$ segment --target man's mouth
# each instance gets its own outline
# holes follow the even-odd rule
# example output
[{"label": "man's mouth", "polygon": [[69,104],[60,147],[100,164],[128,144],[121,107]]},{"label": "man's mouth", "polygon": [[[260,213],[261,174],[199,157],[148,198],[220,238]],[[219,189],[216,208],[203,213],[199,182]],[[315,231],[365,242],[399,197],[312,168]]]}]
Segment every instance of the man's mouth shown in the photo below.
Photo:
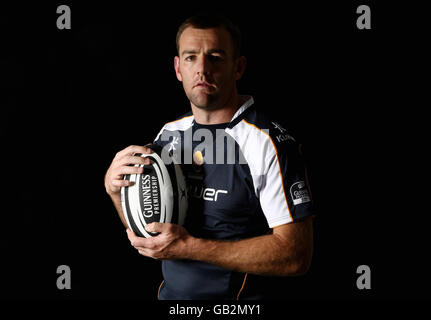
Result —
[{"label": "man's mouth", "polygon": [[203,81],[201,82],[199,82],[195,84],[193,88],[197,88],[195,87],[202,88],[209,88],[214,87],[213,85],[207,82]]}]

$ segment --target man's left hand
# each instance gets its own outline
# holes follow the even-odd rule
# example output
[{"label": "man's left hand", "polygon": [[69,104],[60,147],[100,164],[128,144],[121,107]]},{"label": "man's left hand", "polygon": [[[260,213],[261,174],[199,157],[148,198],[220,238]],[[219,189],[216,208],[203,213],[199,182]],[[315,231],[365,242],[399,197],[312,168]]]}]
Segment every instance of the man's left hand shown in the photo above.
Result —
[{"label": "man's left hand", "polygon": [[184,227],[175,224],[154,222],[146,226],[145,229],[150,232],[159,232],[160,234],[154,237],[146,238],[137,236],[133,231],[128,228],[127,233],[129,239],[133,247],[141,254],[148,257],[159,260],[170,259],[186,259],[189,255],[192,245],[193,237],[188,233]]}]

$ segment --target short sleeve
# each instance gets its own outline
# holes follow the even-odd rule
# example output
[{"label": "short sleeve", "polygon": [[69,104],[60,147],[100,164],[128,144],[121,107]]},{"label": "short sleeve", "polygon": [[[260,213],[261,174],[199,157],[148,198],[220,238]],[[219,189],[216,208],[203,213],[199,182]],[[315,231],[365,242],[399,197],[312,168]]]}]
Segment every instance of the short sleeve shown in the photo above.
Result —
[{"label": "short sleeve", "polygon": [[269,155],[265,160],[267,169],[263,176],[259,191],[259,197],[262,209],[271,228],[280,225],[292,222],[313,215],[311,193],[308,181],[306,168],[300,152],[299,145],[290,135],[272,130],[268,135],[269,139],[267,139]]}]

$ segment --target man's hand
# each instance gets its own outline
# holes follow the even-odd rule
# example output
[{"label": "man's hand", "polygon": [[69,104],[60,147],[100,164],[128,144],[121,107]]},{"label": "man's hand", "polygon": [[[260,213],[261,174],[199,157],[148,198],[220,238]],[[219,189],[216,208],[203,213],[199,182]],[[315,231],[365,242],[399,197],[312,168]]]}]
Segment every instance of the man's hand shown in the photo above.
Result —
[{"label": "man's hand", "polygon": [[138,237],[134,232],[127,228],[127,235],[133,247],[138,250],[139,253],[145,256],[160,260],[169,259],[186,259],[188,258],[193,247],[193,237],[188,233],[184,227],[175,224],[167,223],[159,223],[155,222],[146,226],[146,230],[150,232],[159,232],[160,234],[151,238]]},{"label": "man's hand", "polygon": [[121,188],[129,185],[131,181],[123,180],[124,174],[137,174],[143,172],[143,168],[133,166],[139,164],[149,164],[151,160],[138,156],[134,154],[141,153],[145,154],[152,153],[152,149],[143,146],[132,145],[118,152],[114,158],[105,176],[105,188],[107,193],[111,196],[119,196]]},{"label": "man's hand", "polygon": [[153,152],[149,147],[132,145],[118,152],[114,158],[105,176],[105,187],[106,191],[111,198],[121,220],[126,229],[128,226],[126,220],[122,211],[121,196],[120,192],[122,187],[129,186],[131,181],[123,179],[124,174],[135,174],[143,172],[143,168],[134,166],[135,164],[149,164],[151,160],[140,156],[136,156],[137,153],[148,154]]},{"label": "man's hand", "polygon": [[313,218],[309,217],[293,223],[282,225],[273,230],[273,233],[261,236],[233,241],[204,239],[192,237],[182,226],[166,223],[152,223],[146,226],[146,230],[150,232],[161,232],[157,236],[150,238],[142,238],[137,236],[131,230],[127,229],[128,237],[131,243],[142,255],[156,259],[186,259],[200,261],[213,264],[234,271],[265,275],[290,276],[304,274],[308,269],[311,261],[313,244],[312,223]]}]

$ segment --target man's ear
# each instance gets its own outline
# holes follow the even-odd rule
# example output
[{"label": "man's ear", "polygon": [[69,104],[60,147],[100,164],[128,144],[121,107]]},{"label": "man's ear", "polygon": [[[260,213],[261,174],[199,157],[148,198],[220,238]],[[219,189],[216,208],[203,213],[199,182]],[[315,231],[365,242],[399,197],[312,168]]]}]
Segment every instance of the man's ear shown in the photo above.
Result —
[{"label": "man's ear", "polygon": [[241,78],[245,71],[247,63],[246,57],[244,56],[240,56],[242,57],[237,58],[235,66],[235,80],[239,80]]},{"label": "man's ear", "polygon": [[178,56],[175,56],[174,61],[174,67],[177,79],[182,82],[182,77],[180,72],[180,68],[179,66],[180,60]]}]

